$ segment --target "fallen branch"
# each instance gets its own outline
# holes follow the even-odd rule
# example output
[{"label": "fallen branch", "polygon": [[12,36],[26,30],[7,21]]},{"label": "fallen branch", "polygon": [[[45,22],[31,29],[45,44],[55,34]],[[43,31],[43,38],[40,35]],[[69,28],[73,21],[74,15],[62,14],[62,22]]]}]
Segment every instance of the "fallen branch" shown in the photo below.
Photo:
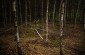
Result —
[{"label": "fallen branch", "polygon": [[40,38],[43,39],[43,38],[40,34],[37,29],[35,29]]}]

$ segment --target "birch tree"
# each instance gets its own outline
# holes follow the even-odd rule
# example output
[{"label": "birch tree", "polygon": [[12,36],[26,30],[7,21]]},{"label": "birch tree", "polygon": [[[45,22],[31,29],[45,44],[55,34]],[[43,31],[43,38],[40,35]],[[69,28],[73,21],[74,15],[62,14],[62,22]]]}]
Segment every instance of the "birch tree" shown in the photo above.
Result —
[{"label": "birch tree", "polygon": [[64,16],[65,8],[64,10],[65,6],[64,0],[61,0],[60,9],[60,55],[63,55],[62,50],[62,42],[63,30],[63,26]]},{"label": "birch tree", "polygon": [[46,16],[46,41],[48,41],[48,10],[49,4],[49,0],[47,0],[47,5]]},{"label": "birch tree", "polygon": [[18,55],[22,55],[21,47],[20,46],[19,35],[19,31],[17,22],[17,18],[16,15],[17,17],[16,12],[16,0],[14,0],[13,3],[13,9],[15,21],[15,24],[16,36],[15,35],[17,49],[18,51]]}]

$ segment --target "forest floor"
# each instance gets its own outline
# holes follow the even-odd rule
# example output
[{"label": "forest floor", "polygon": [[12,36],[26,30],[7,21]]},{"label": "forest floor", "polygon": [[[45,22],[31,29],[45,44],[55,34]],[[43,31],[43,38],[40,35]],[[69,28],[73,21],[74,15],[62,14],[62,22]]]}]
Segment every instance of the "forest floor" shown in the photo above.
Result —
[{"label": "forest floor", "polygon": [[[29,29],[30,27],[29,28],[24,26],[21,28],[20,28],[19,32],[20,30],[20,43],[22,51],[22,54],[25,55],[60,55],[60,39],[59,32],[60,28],[59,30],[59,25],[57,25],[54,29],[51,24],[50,26],[49,24],[49,36],[48,40],[49,39],[47,43],[45,40],[45,31],[43,32],[42,30],[38,29],[37,29],[41,35],[44,39],[41,39],[35,30],[35,28],[31,27],[31,29]],[[84,32],[82,26],[80,24],[76,25],[75,29],[73,24],[66,24],[66,26],[64,26],[64,35],[62,37],[62,51],[63,55],[85,55],[85,43],[84,39],[85,41]],[[0,55],[17,55],[18,51],[17,50],[15,38],[15,36],[12,32],[15,30],[12,30],[11,33],[8,32],[2,35],[1,34],[0,41]]]}]

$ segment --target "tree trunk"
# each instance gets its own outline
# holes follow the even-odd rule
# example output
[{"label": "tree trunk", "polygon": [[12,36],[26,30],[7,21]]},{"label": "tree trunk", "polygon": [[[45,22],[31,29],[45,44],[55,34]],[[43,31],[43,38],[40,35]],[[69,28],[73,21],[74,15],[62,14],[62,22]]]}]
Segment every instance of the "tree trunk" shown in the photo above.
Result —
[{"label": "tree trunk", "polygon": [[48,10],[49,4],[49,0],[47,0],[47,6],[46,17],[46,41],[48,41]]},{"label": "tree trunk", "polygon": [[64,9],[65,7],[64,13],[65,11],[64,16],[64,26],[66,23],[67,13],[66,9],[67,11],[67,0],[65,0],[65,5]]},{"label": "tree trunk", "polygon": [[11,0],[10,1],[10,26],[11,24],[11,7],[12,3],[11,5]]},{"label": "tree trunk", "polygon": [[25,16],[26,14],[25,19],[25,23],[27,27],[27,0],[26,1],[25,7],[26,11],[25,9]]},{"label": "tree trunk", "polygon": [[30,27],[31,25],[31,9],[30,0],[29,1],[29,5],[30,17]]},{"label": "tree trunk", "polygon": [[20,12],[20,14],[21,24],[22,26],[22,17],[21,6],[21,1],[19,0]]},{"label": "tree trunk", "polygon": [[63,55],[62,48],[62,42],[63,30],[63,26],[64,18],[65,12],[64,14],[65,10],[65,5],[64,0],[61,0],[60,9],[60,55]]},{"label": "tree trunk", "polygon": [[16,35],[15,40],[16,38],[16,44],[18,51],[18,55],[22,55],[22,53],[19,40],[19,31],[17,22],[17,18],[16,15],[17,17],[16,12],[16,1],[14,0],[13,3],[13,9],[15,21],[15,25]]},{"label": "tree trunk", "polygon": [[36,14],[37,16],[36,7],[36,0],[35,1],[35,26],[37,29],[37,19],[36,21],[37,17]]},{"label": "tree trunk", "polygon": [[4,0],[2,0],[2,4],[3,12],[4,23],[3,21],[4,25],[4,28],[6,26],[5,21],[5,16],[4,18],[5,12],[4,14],[5,10],[4,5]]},{"label": "tree trunk", "polygon": [[4,17],[5,15],[4,20],[4,24],[6,28],[7,24],[7,16],[6,5],[6,0],[4,2],[5,7],[4,8]]},{"label": "tree trunk", "polygon": [[78,1],[78,6],[75,19],[75,27],[76,29],[76,24],[78,16],[80,6],[81,0]]},{"label": "tree trunk", "polygon": [[55,10],[56,4],[56,0],[55,1],[54,5],[53,16],[53,29],[55,25],[54,22],[55,24],[55,18],[54,20],[55,16]]},{"label": "tree trunk", "polygon": [[[42,29],[44,29],[44,25],[43,14],[43,0],[42,1]],[[44,31],[43,30],[43,32],[44,32]]]}]

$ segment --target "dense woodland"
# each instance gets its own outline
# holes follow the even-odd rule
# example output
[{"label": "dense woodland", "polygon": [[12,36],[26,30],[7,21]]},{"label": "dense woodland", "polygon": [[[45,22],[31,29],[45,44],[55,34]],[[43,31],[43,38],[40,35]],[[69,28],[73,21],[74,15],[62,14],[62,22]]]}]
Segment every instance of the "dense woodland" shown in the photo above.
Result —
[{"label": "dense woodland", "polygon": [[0,0],[0,55],[85,55],[85,0]]}]

